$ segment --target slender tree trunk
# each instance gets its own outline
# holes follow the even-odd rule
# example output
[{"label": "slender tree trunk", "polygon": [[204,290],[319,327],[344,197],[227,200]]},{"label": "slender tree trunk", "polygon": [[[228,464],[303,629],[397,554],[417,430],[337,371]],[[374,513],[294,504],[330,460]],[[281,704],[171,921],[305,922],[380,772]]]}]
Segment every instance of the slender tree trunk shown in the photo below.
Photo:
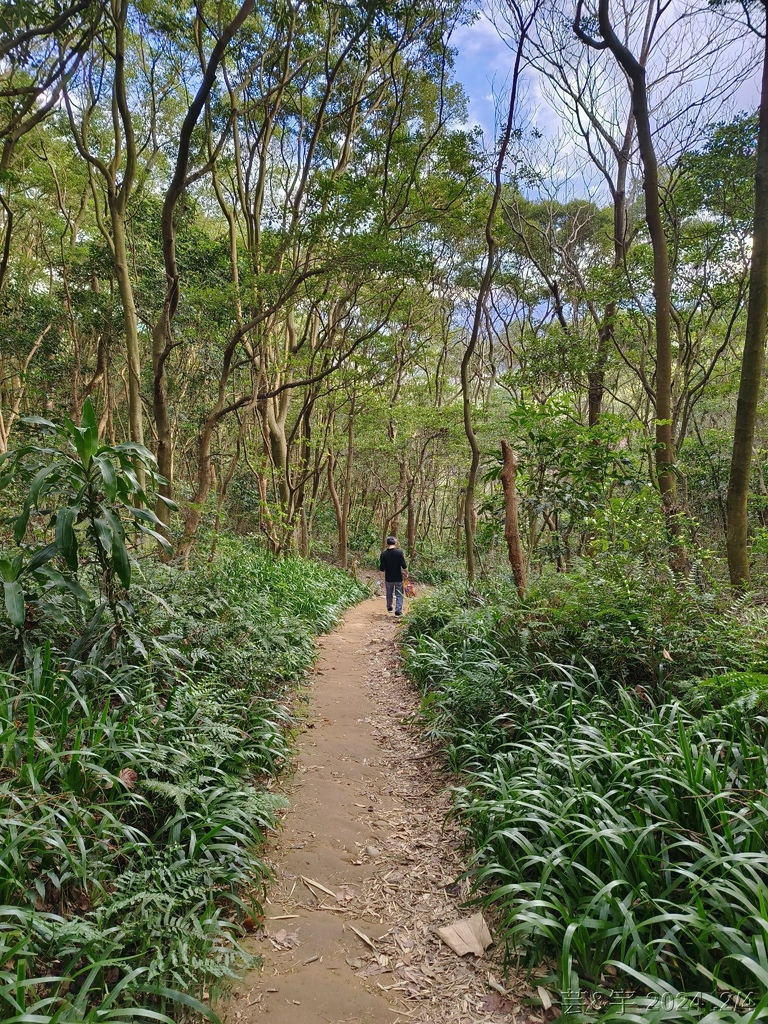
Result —
[{"label": "slender tree trunk", "polygon": [[[354,392],[351,400],[347,428],[347,438],[345,471],[341,502],[344,531],[344,564],[346,568],[347,553],[346,553],[349,541],[349,523],[352,504],[352,479],[354,455],[354,438],[357,397]],[[361,504],[365,503],[365,498]]]},{"label": "slender tree trunk", "polygon": [[276,475],[277,492],[279,497],[282,514],[286,523],[290,515],[291,490],[290,483],[290,470],[288,454],[288,445],[286,433],[286,424],[290,403],[290,391],[285,391],[276,399],[268,400],[267,407],[267,419],[270,460]]},{"label": "slender tree trunk", "polygon": [[470,390],[470,367],[479,338],[482,315],[492,284],[497,246],[493,233],[494,223],[501,198],[503,185],[503,170],[513,133],[523,53],[529,30],[539,5],[536,1],[526,15],[517,4],[510,4],[517,23],[518,36],[516,46],[509,103],[506,122],[500,142],[494,173],[494,191],[485,227],[486,245],[486,259],[484,271],[478,291],[470,339],[462,359],[460,372],[464,427],[471,454],[471,460],[467,478],[464,506],[465,555],[468,581],[472,583],[475,576],[475,530],[476,520],[474,496],[480,459],[480,451],[472,421],[472,398]]},{"label": "slender tree trunk", "polygon": [[417,510],[417,504],[414,500],[413,495],[413,490],[412,488],[407,511],[407,546],[409,561],[414,558],[416,551]]},{"label": "slender tree trunk", "polygon": [[[157,440],[156,454],[159,474],[166,480],[158,486],[159,495],[172,500],[174,474],[172,429],[168,398],[168,384],[166,370],[167,357],[170,349],[166,347],[166,339],[170,337],[170,325],[166,323],[167,315],[165,310],[153,330],[152,362],[153,366],[153,417]],[[155,509],[155,513],[166,528],[170,527],[170,509],[164,501],[158,500]]]},{"label": "slender tree trunk", "polygon": [[[172,334],[172,322],[178,307],[180,292],[180,280],[176,257],[176,228],[174,218],[176,206],[186,187],[192,135],[215,82],[218,69],[228,45],[254,7],[255,0],[244,0],[232,21],[224,27],[214,47],[195,96],[188,109],[180,130],[176,161],[173,177],[165,195],[161,219],[164,261],[166,277],[166,292],[162,310],[152,331],[153,389],[153,414],[157,436],[157,450],[158,470],[167,482],[160,484],[159,495],[171,499],[173,491],[173,442],[168,403],[168,388],[166,365],[173,347]],[[170,523],[170,508],[162,501],[157,501],[156,514],[167,528]]]},{"label": "slender tree trunk", "polygon": [[618,38],[611,22],[608,0],[599,0],[598,19],[602,42],[592,39],[581,26],[583,0],[579,0],[574,25],[577,35],[588,45],[601,49],[608,48],[631,82],[632,111],[635,121],[642,164],[646,222],[651,240],[653,259],[653,281],[655,306],[656,358],[655,414],[656,418],[656,476],[665,514],[671,517],[675,512],[674,445],[671,408],[672,364],[670,311],[670,280],[667,244],[662,221],[657,160],[650,121],[645,67]]},{"label": "slender tree trunk", "polygon": [[[627,218],[626,184],[634,134],[635,121],[634,114],[630,114],[626,127],[621,149],[617,153],[616,183],[613,191],[613,242],[614,254],[613,267],[615,271],[621,268],[625,257],[627,242],[626,238]],[[614,324],[618,306],[615,299],[610,299],[605,306],[601,323],[598,331],[599,339],[595,365],[588,375],[588,422],[590,427],[596,426],[601,416],[605,385],[605,367],[614,334]]]},{"label": "slender tree trunk", "polygon": [[347,551],[348,547],[347,526],[347,520],[343,505],[339,498],[334,479],[335,458],[332,453],[329,453],[327,468],[328,484],[329,492],[334,509],[337,524],[338,542],[338,558],[340,566],[345,569],[347,568]]},{"label": "slender tree trunk", "polygon": [[211,459],[211,453],[213,434],[219,419],[216,409],[206,420],[199,438],[197,479],[195,493],[186,516],[183,535],[177,551],[183,565],[187,565],[196,534],[203,516],[213,481],[213,469]]},{"label": "slender tree trunk", "polygon": [[244,424],[241,424],[240,432],[237,440],[235,453],[230,461],[230,464],[225,475],[219,482],[214,528],[214,534],[208,561],[212,562],[216,554],[220,532],[222,512],[228,489],[235,473],[241,452],[241,445],[244,432]]},{"label": "slender tree trunk", "polygon": [[[474,340],[466,347],[461,366],[461,379],[463,410],[463,421],[465,433],[470,448],[471,458],[467,479],[463,509],[463,523],[465,542],[465,556],[468,581],[472,583],[475,577],[475,541],[474,518],[474,501],[477,473],[480,461],[480,451],[473,425],[471,409],[471,398],[469,390],[469,365],[475,350],[478,333],[473,330]],[[487,292],[490,287],[491,273],[487,273],[487,285],[485,279],[481,288]]]},{"label": "slender tree trunk", "polygon": [[141,399],[141,356],[138,329],[138,321],[134,297],[133,285],[130,274],[127,251],[124,214],[112,204],[111,215],[114,245],[114,267],[124,315],[126,354],[127,358],[129,435],[132,442],[144,444],[142,400]]},{"label": "slender tree trunk", "polygon": [[504,534],[507,544],[509,561],[512,568],[519,596],[523,597],[526,587],[526,571],[519,528],[516,486],[517,458],[507,441],[502,439],[501,444],[503,459],[503,466],[501,476],[505,502],[505,521]]},{"label": "slender tree trunk", "polygon": [[464,509],[465,491],[461,488],[457,494],[456,509],[455,534],[454,535],[455,553],[457,558],[461,557],[462,551],[463,524],[464,518]]},{"label": "slender tree trunk", "polygon": [[736,413],[731,464],[726,500],[727,522],[727,555],[731,584],[739,590],[749,585],[749,566],[747,546],[747,505],[755,428],[765,357],[766,320],[768,316],[768,32],[766,30],[762,77],[755,183],[755,209],[746,329]]}]

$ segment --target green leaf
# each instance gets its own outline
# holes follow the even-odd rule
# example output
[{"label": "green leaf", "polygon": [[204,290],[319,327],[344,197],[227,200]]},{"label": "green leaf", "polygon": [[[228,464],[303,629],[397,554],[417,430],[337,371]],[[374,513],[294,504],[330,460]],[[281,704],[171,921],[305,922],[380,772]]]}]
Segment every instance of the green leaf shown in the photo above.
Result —
[{"label": "green leaf", "polygon": [[55,537],[59,551],[72,571],[76,571],[78,567],[78,545],[76,536],[73,528],[77,512],[75,507],[66,507],[59,510],[56,517]]},{"label": "green leaf", "polygon": [[149,449],[142,445],[135,442],[123,442],[113,446],[116,451],[128,453],[136,456],[151,466],[156,464],[156,459]]},{"label": "green leaf", "polygon": [[111,556],[113,534],[109,523],[103,518],[96,518],[94,521],[94,527],[98,538],[107,556]]},{"label": "green leaf", "polygon": [[35,553],[27,564],[24,571],[29,573],[34,572],[47,562],[58,555],[59,551],[58,545],[54,542],[40,549]]},{"label": "green leaf", "polygon": [[142,991],[162,996],[171,1000],[176,1003],[180,1003],[189,1007],[215,1024],[221,1024],[220,1019],[212,1009],[193,997],[185,993],[162,986],[142,987],[136,991]]},{"label": "green leaf", "polygon": [[5,605],[8,616],[13,625],[20,628],[24,625],[25,617],[25,606],[23,590],[21,586],[18,582],[3,582],[5,601]]},{"label": "green leaf", "polygon": [[16,544],[20,544],[26,532],[28,522],[30,514],[30,506],[26,504],[23,511],[14,521],[14,541]]},{"label": "green leaf", "polygon": [[30,485],[27,501],[27,506],[29,507],[37,505],[38,500],[43,484],[48,476],[60,468],[55,464],[48,464],[40,469],[34,476]]},{"label": "green leaf", "polygon": [[65,576],[64,574],[49,566],[46,566],[40,569],[40,575],[50,582],[59,589],[69,591],[81,604],[88,605],[92,603],[91,597],[78,581]]},{"label": "green leaf", "polygon": [[87,398],[84,403],[82,411],[81,422],[84,427],[89,428],[97,429],[97,423],[95,413],[90,398]]},{"label": "green leaf", "polygon": [[168,538],[159,532],[147,527],[141,526],[140,528],[143,535],[151,536],[153,538],[161,545],[168,554],[173,554],[173,548]]},{"label": "green leaf", "polygon": [[82,430],[74,426],[74,424],[68,423],[70,435],[74,444],[81,463],[87,470],[88,466],[87,461],[86,445]]},{"label": "green leaf", "polygon": [[137,519],[156,525],[162,526],[163,524],[155,514],[155,513],[148,509],[144,508],[139,508],[132,506],[125,506],[130,515]]},{"label": "green leaf", "polygon": [[113,566],[120,580],[125,588],[129,588],[131,579],[131,566],[127,550],[124,542],[122,538],[118,538],[113,535],[112,560]]},{"label": "green leaf", "polygon": [[129,493],[133,493],[139,495],[143,500],[143,493],[134,470],[130,465],[123,468],[123,478],[129,482],[131,486]]},{"label": "green leaf", "polygon": [[38,416],[26,416],[20,418],[20,422],[27,424],[41,426],[55,430],[56,428],[55,424],[49,420]]},{"label": "green leaf", "polygon": [[117,480],[114,467],[110,459],[104,455],[99,455],[94,460],[97,464],[102,477],[105,494],[110,501],[115,501],[117,494]]},{"label": "green leaf", "polygon": [[18,573],[14,564],[11,560],[4,558],[0,558],[0,577],[7,582],[12,582],[16,580]]},{"label": "green leaf", "polygon": [[112,511],[104,509],[104,518],[109,525],[112,536],[112,553],[111,560],[114,569],[126,589],[130,586],[131,572],[131,567],[127,549],[125,543],[125,533],[119,518]]},{"label": "green leaf", "polygon": [[84,469],[88,472],[93,457],[98,449],[98,442],[97,429],[89,427],[76,427],[71,424],[70,432],[79,457]]}]

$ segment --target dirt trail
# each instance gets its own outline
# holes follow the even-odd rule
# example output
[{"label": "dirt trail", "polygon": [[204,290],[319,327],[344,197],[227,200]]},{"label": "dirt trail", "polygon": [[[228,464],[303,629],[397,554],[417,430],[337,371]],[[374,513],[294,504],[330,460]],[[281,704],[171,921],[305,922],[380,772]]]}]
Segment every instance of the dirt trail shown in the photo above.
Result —
[{"label": "dirt trail", "polygon": [[310,691],[310,712],[298,745],[295,773],[285,786],[291,805],[268,857],[276,875],[266,903],[264,930],[246,943],[263,957],[264,968],[248,973],[219,1015],[226,1024],[270,1021],[274,1024],[387,1024],[406,1021],[429,1024],[543,1020],[522,1010],[518,1000],[506,992],[493,953],[477,962],[459,958],[439,941],[433,930],[469,913],[459,907],[464,892],[456,880],[462,870],[460,834],[443,820],[449,803],[445,784],[428,749],[420,745],[407,721],[418,705],[416,697],[398,672],[395,640],[398,620],[386,613],[382,598],[371,598],[348,612],[341,627],[318,642],[319,654]]}]

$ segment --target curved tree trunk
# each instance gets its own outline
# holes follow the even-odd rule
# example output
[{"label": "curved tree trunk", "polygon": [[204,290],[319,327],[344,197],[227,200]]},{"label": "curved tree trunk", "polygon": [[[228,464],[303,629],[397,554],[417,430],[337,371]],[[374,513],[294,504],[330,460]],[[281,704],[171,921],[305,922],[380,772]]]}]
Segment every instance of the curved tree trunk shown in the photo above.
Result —
[{"label": "curved tree trunk", "polygon": [[461,384],[464,428],[471,453],[471,460],[467,478],[463,512],[467,575],[469,583],[473,582],[475,575],[475,532],[476,520],[474,496],[480,460],[480,451],[472,421],[472,396],[470,390],[469,370],[479,337],[482,315],[492,284],[497,246],[493,233],[493,228],[503,189],[503,170],[512,137],[515,117],[523,54],[528,34],[539,5],[537,0],[526,13],[516,2],[509,2],[518,32],[506,124],[501,138],[494,173],[494,190],[485,228],[486,244],[486,264],[478,291],[470,339],[461,361]]},{"label": "curved tree trunk", "polygon": [[[213,87],[219,67],[230,42],[253,9],[256,0],[244,0],[232,21],[225,26],[214,47],[195,96],[189,106],[180,130],[176,161],[173,177],[164,197],[161,221],[164,263],[166,276],[166,292],[162,310],[152,331],[153,389],[153,413],[157,435],[157,456],[159,472],[166,481],[159,486],[159,495],[171,499],[173,492],[173,443],[168,403],[168,389],[166,365],[173,347],[171,327],[179,302],[180,279],[176,258],[176,229],[174,217],[177,204],[188,183],[188,170],[193,133]],[[170,522],[170,510],[166,503],[158,500],[155,513],[167,528]]]},{"label": "curved tree trunk", "polygon": [[756,418],[765,358],[766,321],[768,316],[768,33],[766,31],[761,90],[755,185],[755,204],[753,240],[746,329],[734,430],[734,440],[726,501],[727,521],[727,553],[730,579],[733,586],[741,590],[749,585],[749,567],[747,545],[747,504]]},{"label": "curved tree trunk", "polygon": [[336,490],[334,478],[335,457],[331,451],[328,457],[327,465],[328,487],[337,523],[338,543],[338,557],[341,568],[347,569],[347,554],[348,544],[347,529],[348,525],[345,510]]},{"label": "curved tree trunk", "polygon": [[656,475],[665,514],[669,517],[675,514],[676,482],[673,467],[675,457],[671,406],[672,374],[670,277],[667,244],[662,221],[658,169],[650,120],[645,66],[621,41],[614,30],[609,9],[609,0],[599,0],[598,17],[601,40],[594,40],[582,27],[583,0],[579,0],[573,26],[580,39],[596,49],[608,49],[625,73],[631,85],[632,108],[643,169],[643,186],[645,194],[645,215],[653,252],[653,282],[655,305],[656,358],[655,416],[656,422]]}]

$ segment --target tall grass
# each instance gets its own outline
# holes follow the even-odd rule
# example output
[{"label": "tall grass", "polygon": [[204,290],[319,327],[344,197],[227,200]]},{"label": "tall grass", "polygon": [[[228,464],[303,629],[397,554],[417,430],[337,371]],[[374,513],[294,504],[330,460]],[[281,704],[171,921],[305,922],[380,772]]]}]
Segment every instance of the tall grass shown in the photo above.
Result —
[{"label": "tall grass", "polygon": [[[461,603],[456,592],[427,598],[417,610],[406,635],[407,665],[424,692],[423,709],[428,728],[442,741],[453,769],[460,775],[454,802],[475,852],[469,866],[477,901],[495,908],[509,956],[521,956],[530,964],[549,964],[567,1020],[747,1022],[768,1016],[768,853],[768,721],[748,694],[721,708],[698,703],[695,709],[670,696],[671,686],[618,683],[592,664],[560,665],[537,649],[539,637],[562,636],[562,595],[552,594],[555,611],[549,619],[541,603],[536,610]],[[737,618],[720,645],[737,649],[746,630]],[[705,648],[710,624],[703,615],[699,629]],[[750,658],[739,649],[738,666]],[[680,625],[693,634],[695,621]],[[604,642],[612,658],[613,637]]]},{"label": "tall grass", "polygon": [[132,585],[133,612],[119,645],[90,637],[86,645],[41,621],[24,672],[0,674],[0,1020],[50,1022],[143,1019],[166,1020],[189,1008],[211,1016],[204,1004],[212,991],[249,961],[238,942],[243,916],[257,914],[261,882],[267,873],[258,851],[282,801],[270,792],[270,780],[287,758],[287,685],[305,671],[313,659],[312,635],[331,628],[345,606],[362,597],[362,589],[345,575],[327,567],[294,559],[274,560],[244,545],[227,545],[212,566],[185,573],[154,566]]}]

